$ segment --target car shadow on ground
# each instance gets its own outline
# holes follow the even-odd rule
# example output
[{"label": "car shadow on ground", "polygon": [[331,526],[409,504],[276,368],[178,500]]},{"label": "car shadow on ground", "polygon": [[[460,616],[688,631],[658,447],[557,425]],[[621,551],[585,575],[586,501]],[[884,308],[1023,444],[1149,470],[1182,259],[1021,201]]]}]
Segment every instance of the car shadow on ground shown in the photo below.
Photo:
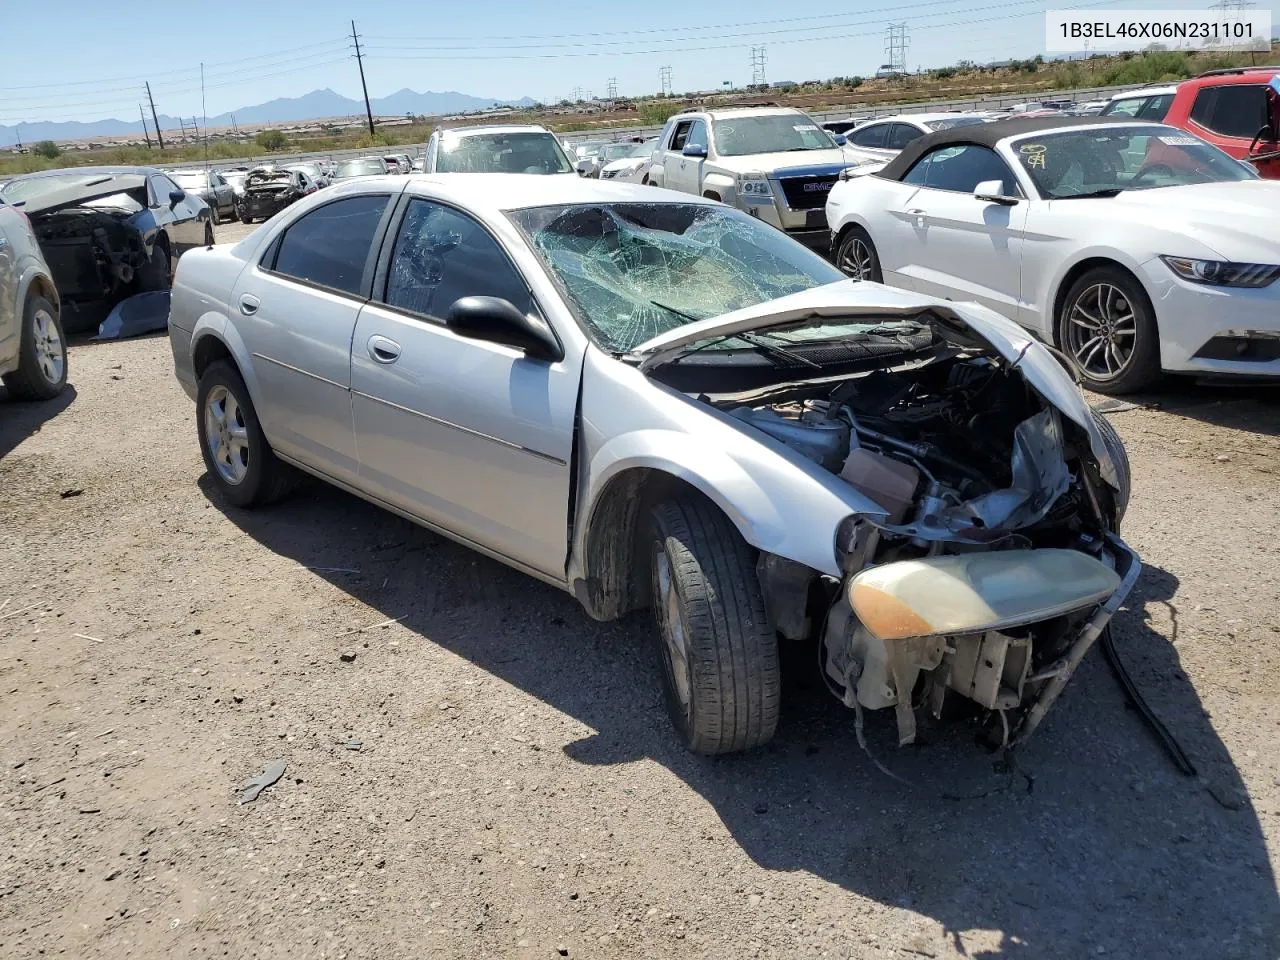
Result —
[{"label": "car shadow on ground", "polygon": [[1211,425],[1268,436],[1280,436],[1280,384],[1233,384],[1229,382],[1197,382],[1188,378],[1170,377],[1159,389],[1115,399],[1201,421]]},{"label": "car shadow on ground", "polygon": [[73,385],[68,384],[56,398],[46,401],[19,401],[11,398],[7,389],[0,385],[0,459],[7,455],[26,439],[40,430],[44,424],[58,415],[75,401],[77,394]]},{"label": "car shadow on ground", "polygon": [[[751,754],[713,759],[691,756],[680,747],[664,717],[648,619],[640,614],[610,625],[592,623],[569,596],[319,483],[276,507],[250,513],[225,506],[205,476],[200,483],[213,504],[262,545],[303,565],[357,568],[360,573],[323,573],[342,590],[422,636],[594,729],[595,734],[563,747],[570,759],[603,766],[649,757],[667,767],[710,803],[739,847],[765,870],[808,873],[885,905],[904,907],[936,920],[967,955],[986,957],[1251,957],[1265,955],[1280,936],[1280,903],[1259,822],[1232,761],[1180,667],[1176,646],[1150,626],[1157,606],[1173,603],[1177,577],[1148,568],[1116,622],[1117,645],[1139,685],[1201,770],[1197,778],[1179,775],[1125,702],[1098,652],[1092,652],[1047,721],[1010,767],[979,747],[964,725],[934,729],[923,745],[898,751],[891,718],[871,717],[867,729],[872,748],[910,787],[880,774],[856,745],[852,715],[821,688],[814,649],[790,649],[784,660],[784,717],[774,742]],[[968,931],[986,931],[1000,946],[971,949]]]}]

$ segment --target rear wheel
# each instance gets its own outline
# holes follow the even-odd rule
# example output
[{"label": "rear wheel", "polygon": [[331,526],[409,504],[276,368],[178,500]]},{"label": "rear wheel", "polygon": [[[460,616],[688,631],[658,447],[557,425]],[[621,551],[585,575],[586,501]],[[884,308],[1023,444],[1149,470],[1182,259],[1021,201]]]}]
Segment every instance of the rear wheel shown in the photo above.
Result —
[{"label": "rear wheel", "polygon": [[1131,275],[1116,267],[1099,267],[1088,271],[1074,282],[1063,299],[1058,318],[1059,341],[1089,389],[1108,394],[1120,394],[1138,391],[1151,385],[1160,378],[1159,339],[1154,312],[1145,293]]},{"label": "rear wheel", "polygon": [[197,428],[203,458],[210,476],[224,499],[236,506],[249,507],[271,503],[287,494],[296,483],[297,473],[275,456],[265,436],[242,378],[234,366],[225,361],[216,361],[206,369],[199,382],[197,397]]},{"label": "rear wheel", "polygon": [[221,223],[221,216],[215,199],[214,203],[210,204],[211,222],[212,224],[217,225]]},{"label": "rear wheel", "polygon": [[46,298],[32,295],[27,301],[24,312],[18,368],[2,378],[12,398],[23,400],[49,400],[60,394],[65,387],[67,376],[67,357],[65,339],[57,311]]},{"label": "rear wheel", "polygon": [[776,635],[768,620],[751,550],[725,516],[713,504],[696,496],[661,502],[651,510],[650,570],[653,602],[666,703],[670,715],[687,748],[700,754],[720,754],[750,749],[771,740],[779,718],[780,670]]},{"label": "rear wheel", "polygon": [[215,235],[212,223],[206,223],[205,228],[205,233],[204,246],[213,246],[215,242]]},{"label": "rear wheel", "polygon": [[837,248],[835,260],[837,267],[849,277],[861,281],[882,282],[882,272],[876,249],[869,235],[862,227],[856,226],[851,228],[843,235]]}]

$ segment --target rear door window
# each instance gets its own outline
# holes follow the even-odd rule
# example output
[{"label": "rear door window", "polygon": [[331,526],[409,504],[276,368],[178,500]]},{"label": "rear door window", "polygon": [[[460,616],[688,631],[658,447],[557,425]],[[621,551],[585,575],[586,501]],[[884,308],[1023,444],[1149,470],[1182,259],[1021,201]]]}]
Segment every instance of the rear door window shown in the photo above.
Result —
[{"label": "rear door window", "polygon": [[1175,95],[1171,93],[1151,97],[1143,101],[1135,114],[1135,119],[1156,122],[1163,122],[1173,102]]},{"label": "rear door window", "polygon": [[894,123],[887,139],[887,147],[891,149],[900,150],[916,139],[924,135],[924,133],[912,125],[903,123]]},{"label": "rear door window", "polygon": [[1190,119],[1205,129],[1221,136],[1246,139],[1252,139],[1267,123],[1266,87],[1259,84],[1233,84],[1202,88],[1197,94],[1190,113]]},{"label": "rear door window", "polygon": [[854,130],[848,137],[850,143],[857,146],[872,148],[884,148],[890,124],[880,123],[874,123]]},{"label": "rear door window", "polygon": [[266,268],[288,277],[351,295],[360,295],[362,282],[380,220],[389,201],[388,195],[365,195],[342,199],[315,209],[295,221],[274,246],[273,263]]}]

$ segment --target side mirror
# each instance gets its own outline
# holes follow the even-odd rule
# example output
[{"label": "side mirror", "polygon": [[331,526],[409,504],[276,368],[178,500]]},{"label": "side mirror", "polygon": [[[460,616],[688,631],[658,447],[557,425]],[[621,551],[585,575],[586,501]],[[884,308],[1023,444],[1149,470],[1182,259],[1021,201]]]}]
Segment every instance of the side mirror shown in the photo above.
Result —
[{"label": "side mirror", "polygon": [[1017,205],[1019,201],[1017,197],[1005,195],[1002,191],[1003,183],[999,180],[992,180],[979,183],[974,190],[974,197],[980,201],[1007,206]]},{"label": "side mirror", "polygon": [[848,138],[843,134],[838,133],[833,135],[833,138],[836,144],[840,146],[845,146],[848,142]]},{"label": "side mirror", "polygon": [[593,164],[592,160],[588,158],[584,158],[576,161],[575,166],[576,172],[580,175],[586,176],[590,171]]},{"label": "side mirror", "polygon": [[705,158],[707,155],[707,146],[699,144],[686,144],[682,150],[682,154],[687,157],[700,158]]},{"label": "side mirror", "polygon": [[446,326],[459,336],[501,344],[520,349],[531,358],[554,362],[564,359],[564,351],[550,331],[541,323],[527,316],[509,301],[500,298],[484,296],[468,296],[455,301],[449,309],[445,318]]},{"label": "side mirror", "polygon": [[187,194],[181,189],[174,189],[169,194],[169,198],[171,205],[175,205],[183,201]]}]

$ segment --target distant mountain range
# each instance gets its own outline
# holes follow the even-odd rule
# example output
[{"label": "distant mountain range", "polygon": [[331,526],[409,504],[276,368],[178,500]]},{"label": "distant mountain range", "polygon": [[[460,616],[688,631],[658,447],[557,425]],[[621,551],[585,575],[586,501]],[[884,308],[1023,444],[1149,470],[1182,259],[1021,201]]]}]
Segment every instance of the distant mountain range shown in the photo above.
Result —
[{"label": "distant mountain range", "polygon": [[[364,101],[345,97],[326,87],[295,98],[280,98],[207,118],[210,129],[230,126],[233,120],[240,127],[337,117],[364,115]],[[371,106],[375,116],[433,115],[458,113],[502,106],[528,107],[535,102],[527,97],[511,101],[486,99],[452,91],[419,93],[406,88],[384,97],[371,98]],[[137,117],[130,120],[106,119],[90,122],[27,122],[13,126],[0,125],[0,146],[13,146],[16,142],[31,143],[42,140],[62,141],[89,138],[116,138],[135,137],[141,135],[141,123]],[[159,119],[163,131],[180,129],[178,118],[160,113]],[[152,128],[151,119],[147,117],[148,128]]]}]

